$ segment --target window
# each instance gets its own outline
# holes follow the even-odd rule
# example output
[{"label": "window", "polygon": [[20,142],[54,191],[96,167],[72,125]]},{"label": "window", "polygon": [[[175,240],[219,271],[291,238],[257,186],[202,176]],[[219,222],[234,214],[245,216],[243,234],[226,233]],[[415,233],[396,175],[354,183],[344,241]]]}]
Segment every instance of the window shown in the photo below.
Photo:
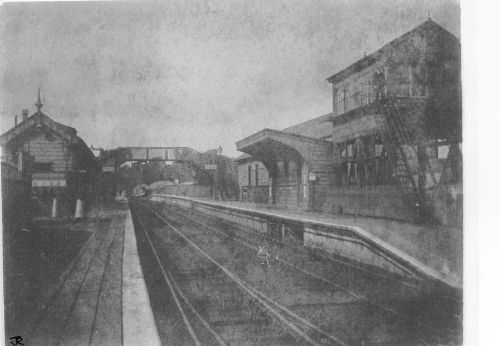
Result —
[{"label": "window", "polygon": [[343,112],[347,112],[349,109],[348,95],[350,94],[349,91],[349,87],[350,86],[346,85],[343,90]]},{"label": "window", "polygon": [[339,146],[340,154],[341,158],[346,158],[347,156],[347,147],[345,143],[343,143],[339,144]]},{"label": "window", "polygon": [[278,177],[281,177],[285,175],[284,168],[284,162],[282,161],[277,161],[277,169]]},{"label": "window", "polygon": [[[344,80],[333,87],[333,111],[335,115],[339,115],[357,108],[373,103],[377,97],[380,98],[386,95],[386,67],[374,64],[355,74],[349,76]],[[391,68],[391,73],[399,73],[395,79],[400,79],[402,78],[406,80],[406,91],[408,92],[409,80],[407,65],[400,68],[399,64]],[[401,74],[407,77],[403,78]]]},{"label": "window", "polygon": [[289,175],[289,161],[284,161],[283,166],[283,175],[286,177],[290,176]]},{"label": "window", "polygon": [[289,161],[289,167],[288,172],[289,182],[294,183],[298,182],[297,181],[297,166],[295,161]]},{"label": "window", "polygon": [[342,161],[342,171],[340,177],[344,186],[350,186],[383,185],[392,184],[392,168],[381,138],[377,133],[354,140],[347,141],[338,145]]},{"label": "window", "polygon": [[255,166],[255,186],[259,186],[259,170],[258,163],[256,163]]},{"label": "window", "polygon": [[335,89],[334,94],[334,103],[335,101],[334,110],[336,115],[339,115],[344,113],[346,108],[346,97],[347,90],[345,86],[340,88]]},{"label": "window", "polygon": [[356,156],[357,150],[356,145],[356,141],[354,140],[349,140],[349,141],[341,143],[339,145],[340,154],[341,158],[345,160],[350,159],[354,159]]},{"label": "window", "polygon": [[384,152],[384,147],[381,138],[377,135],[375,135],[375,144],[374,151],[375,157],[379,157],[383,156]]},{"label": "window", "polygon": [[347,103],[345,111],[357,108],[372,103],[374,100],[373,69],[374,68],[368,68],[361,72],[355,76],[353,81],[349,85],[348,96],[349,94],[349,100]]},{"label": "window", "polygon": [[33,163],[33,172],[36,173],[48,173],[52,171],[52,163],[50,162],[37,162]]},{"label": "window", "polygon": [[356,174],[357,166],[356,162],[348,162],[347,167],[348,184],[353,186],[356,181]]},{"label": "window", "polygon": [[347,142],[346,151],[346,157],[350,158],[354,158],[356,154],[355,153],[355,141],[353,140]]},{"label": "window", "polygon": [[248,186],[251,186],[251,166],[249,163],[248,168]]},{"label": "window", "polygon": [[360,106],[366,105],[372,103],[374,100],[374,88],[371,71],[369,71],[363,75],[360,79],[360,87],[361,91],[360,102]]}]

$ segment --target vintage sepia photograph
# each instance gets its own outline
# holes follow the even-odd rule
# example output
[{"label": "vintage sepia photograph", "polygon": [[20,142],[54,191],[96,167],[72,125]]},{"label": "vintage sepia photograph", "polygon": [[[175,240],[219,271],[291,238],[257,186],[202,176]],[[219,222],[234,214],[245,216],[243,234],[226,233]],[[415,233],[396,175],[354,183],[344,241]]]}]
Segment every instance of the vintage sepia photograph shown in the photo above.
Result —
[{"label": "vintage sepia photograph", "polygon": [[169,0],[165,1],[79,1],[9,2],[0,4],[0,120],[4,345],[318,345],[464,345],[464,225],[461,4],[456,0],[250,0]]}]

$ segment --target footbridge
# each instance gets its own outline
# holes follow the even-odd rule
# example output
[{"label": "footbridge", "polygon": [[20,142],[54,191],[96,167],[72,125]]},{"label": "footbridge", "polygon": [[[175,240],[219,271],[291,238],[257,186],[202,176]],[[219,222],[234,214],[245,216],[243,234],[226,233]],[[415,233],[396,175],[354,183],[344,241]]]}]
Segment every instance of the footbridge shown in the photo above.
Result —
[{"label": "footbridge", "polygon": [[115,169],[126,162],[140,162],[163,161],[167,161],[191,164],[199,167],[203,162],[202,155],[197,151],[189,147],[120,147],[115,149],[102,151],[99,157],[101,164],[103,167],[114,167]]}]

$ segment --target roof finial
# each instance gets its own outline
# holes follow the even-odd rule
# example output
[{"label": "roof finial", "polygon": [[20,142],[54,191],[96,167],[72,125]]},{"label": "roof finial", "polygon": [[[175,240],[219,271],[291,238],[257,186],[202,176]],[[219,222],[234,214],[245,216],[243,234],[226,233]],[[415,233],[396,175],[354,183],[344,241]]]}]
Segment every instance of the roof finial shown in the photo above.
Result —
[{"label": "roof finial", "polygon": [[429,8],[428,13],[428,20],[431,20],[431,11]]},{"label": "roof finial", "polygon": [[38,113],[41,113],[41,109],[43,105],[41,102],[40,93],[40,88],[38,88],[38,96],[37,103],[35,104],[38,110]]}]

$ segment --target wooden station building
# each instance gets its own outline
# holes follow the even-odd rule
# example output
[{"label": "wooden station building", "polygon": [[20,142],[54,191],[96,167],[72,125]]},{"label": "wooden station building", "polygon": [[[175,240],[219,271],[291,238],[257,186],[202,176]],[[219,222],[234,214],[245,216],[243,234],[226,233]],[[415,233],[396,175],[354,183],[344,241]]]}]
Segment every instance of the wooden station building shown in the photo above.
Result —
[{"label": "wooden station building", "polygon": [[[322,185],[328,185],[332,174],[330,158],[331,154],[331,113],[322,116],[280,131],[268,129],[263,130],[238,142],[237,147],[241,152],[244,146],[248,152],[235,160],[239,163],[238,172],[241,200],[258,203],[270,203],[279,208],[308,210],[321,208],[321,198],[325,198],[320,191],[326,192]],[[309,197],[312,192],[316,198]]]},{"label": "wooden station building", "polygon": [[255,190],[255,180],[250,177],[255,167],[265,166],[268,176],[267,199],[260,193],[247,192],[242,198],[269,203],[281,208],[341,213],[437,223],[458,226],[462,225],[462,125],[460,63],[460,40],[430,19],[415,28],[326,79],[332,86],[332,113],[281,131],[265,129],[237,142],[237,149],[249,155],[238,158],[243,177],[240,181],[240,188],[247,191]]},{"label": "wooden station building", "polygon": [[50,215],[53,198],[57,198],[61,215],[71,215],[74,211],[76,199],[80,198],[89,203],[93,192],[93,178],[95,174],[95,162],[93,153],[86,144],[77,134],[76,129],[62,124],[53,120],[41,111],[42,104],[38,93],[37,111],[30,116],[28,110],[23,110],[23,119],[12,128],[0,136],[0,144],[3,154],[2,161],[9,162],[17,167],[18,174],[31,180],[31,192],[33,212],[38,215]]}]

